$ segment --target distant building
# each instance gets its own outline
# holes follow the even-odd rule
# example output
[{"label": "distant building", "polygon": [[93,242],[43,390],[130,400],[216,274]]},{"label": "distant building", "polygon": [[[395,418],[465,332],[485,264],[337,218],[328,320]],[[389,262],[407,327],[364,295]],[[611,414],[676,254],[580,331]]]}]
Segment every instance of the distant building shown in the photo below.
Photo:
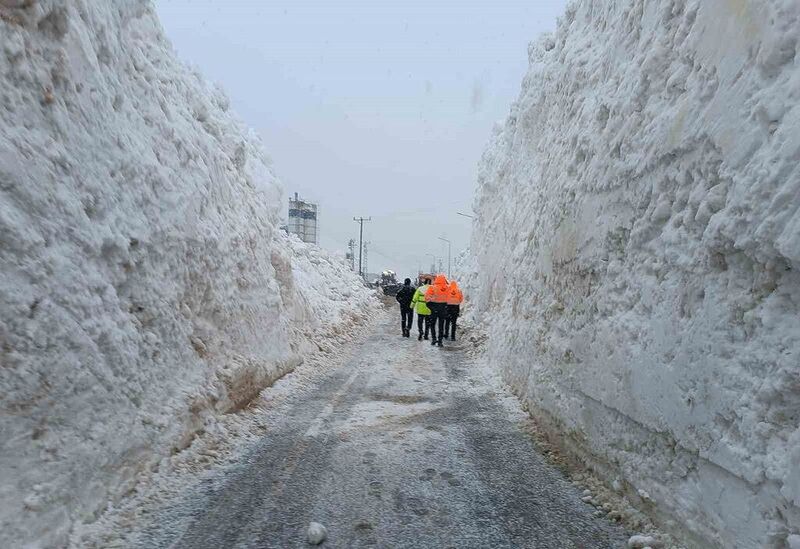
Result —
[{"label": "distant building", "polygon": [[290,198],[289,203],[289,211],[287,228],[289,233],[296,235],[304,242],[314,244],[318,244],[319,240],[317,219],[318,213],[318,206],[299,198],[296,192],[294,198]]}]

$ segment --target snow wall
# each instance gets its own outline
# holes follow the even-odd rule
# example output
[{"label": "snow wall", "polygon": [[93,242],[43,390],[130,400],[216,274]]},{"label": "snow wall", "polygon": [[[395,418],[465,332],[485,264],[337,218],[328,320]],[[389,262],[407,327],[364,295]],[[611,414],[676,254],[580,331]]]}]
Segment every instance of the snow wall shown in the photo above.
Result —
[{"label": "snow wall", "polygon": [[530,45],[530,68],[506,124],[498,128],[481,162],[472,245],[473,261],[467,264],[468,299],[491,331],[487,356],[562,445],[587,462],[698,547],[781,548],[800,530],[800,112],[800,4],[793,0],[585,0],[570,3],[555,33]]},{"label": "snow wall", "polygon": [[340,262],[283,234],[277,227],[284,204],[281,188],[258,141],[231,115],[226,95],[177,62],[149,1],[41,0],[0,0],[0,271],[0,547],[61,547],[73,522],[92,519],[108,502],[120,497],[165,456],[183,449],[214,417],[244,407],[259,391],[298,364],[317,334],[362,320],[374,298]]}]

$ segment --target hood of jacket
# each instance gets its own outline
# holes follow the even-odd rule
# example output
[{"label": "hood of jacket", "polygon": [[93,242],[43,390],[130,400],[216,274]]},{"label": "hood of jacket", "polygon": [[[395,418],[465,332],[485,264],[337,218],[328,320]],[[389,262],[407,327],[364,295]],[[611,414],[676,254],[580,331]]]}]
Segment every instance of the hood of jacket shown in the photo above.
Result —
[{"label": "hood of jacket", "polygon": [[463,295],[456,281],[451,281],[447,293],[447,301],[448,305],[460,305],[463,301]]}]

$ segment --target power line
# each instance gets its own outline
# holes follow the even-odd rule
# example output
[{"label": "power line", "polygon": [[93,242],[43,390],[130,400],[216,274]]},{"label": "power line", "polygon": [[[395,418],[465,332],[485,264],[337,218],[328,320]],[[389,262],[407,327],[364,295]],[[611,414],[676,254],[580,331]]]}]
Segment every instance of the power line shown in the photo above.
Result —
[{"label": "power line", "polygon": [[452,242],[448,239],[443,237],[439,237],[438,239],[447,243],[448,245],[448,278],[452,277],[451,276],[451,248]]},{"label": "power line", "polygon": [[[418,260],[418,255],[400,255],[396,254],[392,255],[388,255],[380,251],[375,245],[375,241],[373,238],[370,242],[372,252],[382,256],[383,257],[388,260],[393,261],[401,260],[412,263]],[[380,246],[385,246],[382,242]]]}]

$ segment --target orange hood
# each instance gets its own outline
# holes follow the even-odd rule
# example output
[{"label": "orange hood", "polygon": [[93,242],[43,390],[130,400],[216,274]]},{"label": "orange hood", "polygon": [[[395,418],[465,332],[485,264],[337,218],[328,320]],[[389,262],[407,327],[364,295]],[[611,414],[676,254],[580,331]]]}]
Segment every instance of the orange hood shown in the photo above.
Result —
[{"label": "orange hood", "polygon": [[444,275],[441,274],[436,276],[434,284],[427,289],[425,297],[425,301],[429,303],[439,303],[446,304],[449,289],[448,282]]},{"label": "orange hood", "polygon": [[447,303],[450,305],[460,305],[463,301],[463,295],[456,281],[452,280],[450,283],[447,294]]}]

